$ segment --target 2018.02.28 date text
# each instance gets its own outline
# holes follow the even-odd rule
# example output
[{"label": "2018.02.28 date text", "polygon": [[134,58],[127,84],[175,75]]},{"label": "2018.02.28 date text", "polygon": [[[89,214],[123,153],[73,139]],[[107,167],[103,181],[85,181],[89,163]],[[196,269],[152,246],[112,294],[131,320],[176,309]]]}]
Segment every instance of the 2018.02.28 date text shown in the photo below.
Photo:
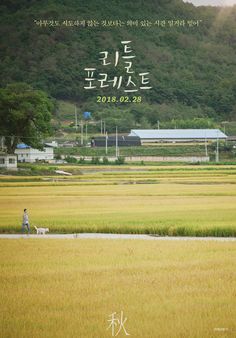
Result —
[{"label": "2018.02.28 date text", "polygon": [[142,101],[142,97],[140,96],[131,96],[133,97],[126,96],[122,96],[118,97],[114,96],[97,96],[96,101],[98,103],[141,103]]}]

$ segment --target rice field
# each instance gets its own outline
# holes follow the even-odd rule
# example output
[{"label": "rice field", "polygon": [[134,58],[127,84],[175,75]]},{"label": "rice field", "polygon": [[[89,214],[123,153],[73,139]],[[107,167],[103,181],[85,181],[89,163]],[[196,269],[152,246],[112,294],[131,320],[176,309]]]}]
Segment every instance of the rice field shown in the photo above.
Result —
[{"label": "rice field", "polygon": [[[236,166],[190,166],[144,167],[140,166],[107,168],[99,166],[100,167],[81,167],[81,174],[66,177],[44,176],[0,176],[0,232],[20,232],[22,212],[25,207],[29,210],[31,225],[47,227],[53,232],[60,233],[83,232],[145,233],[168,235],[229,236],[236,236]],[[76,167],[68,166],[63,169],[72,172]]]},{"label": "rice field", "polygon": [[[76,337],[126,337],[124,329],[133,337],[148,338],[191,338],[236,337],[236,246],[234,242],[195,241],[171,241],[64,239],[43,239],[23,238],[19,239],[0,239],[0,336],[13,338]],[[78,175],[78,167],[68,166],[60,169],[77,173],[72,176],[0,176],[0,232],[17,233],[21,231],[21,220],[23,209],[28,208],[31,225],[49,227],[51,233],[95,232],[130,233],[148,233],[170,235],[236,236],[236,167],[230,166],[111,167],[83,167]],[[115,320],[112,333],[111,317],[113,313]],[[120,327],[122,313],[124,326]]]},{"label": "rice field", "polygon": [[[131,337],[150,338],[164,338],[235,337],[236,333],[236,247],[234,243],[226,242],[198,242],[123,240],[82,240],[24,239],[14,240],[0,239],[0,252],[0,333],[1,337],[23,338],[66,337],[112,337],[110,315],[116,311],[115,318],[120,319],[123,310],[124,328]],[[125,337],[123,326],[117,337]],[[116,334],[120,326],[114,328]]]}]

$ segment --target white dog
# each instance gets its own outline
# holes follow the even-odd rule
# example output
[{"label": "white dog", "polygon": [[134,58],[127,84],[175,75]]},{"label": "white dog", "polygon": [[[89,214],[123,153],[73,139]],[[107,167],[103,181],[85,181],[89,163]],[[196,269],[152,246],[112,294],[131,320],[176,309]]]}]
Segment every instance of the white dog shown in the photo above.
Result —
[{"label": "white dog", "polygon": [[49,231],[49,229],[47,228],[37,228],[35,225],[34,227],[36,230],[38,235],[39,234],[45,235],[47,231],[48,233]]}]

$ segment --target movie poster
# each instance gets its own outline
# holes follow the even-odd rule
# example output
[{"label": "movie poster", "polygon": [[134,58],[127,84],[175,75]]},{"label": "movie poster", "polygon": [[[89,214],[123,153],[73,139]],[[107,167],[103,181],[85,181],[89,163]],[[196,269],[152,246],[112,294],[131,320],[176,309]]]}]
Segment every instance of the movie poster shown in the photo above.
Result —
[{"label": "movie poster", "polygon": [[236,45],[236,1],[232,0],[132,0],[128,1],[112,0],[2,0],[0,4],[0,282],[0,337],[130,337],[148,338],[153,337],[236,337],[235,277],[236,259]]}]

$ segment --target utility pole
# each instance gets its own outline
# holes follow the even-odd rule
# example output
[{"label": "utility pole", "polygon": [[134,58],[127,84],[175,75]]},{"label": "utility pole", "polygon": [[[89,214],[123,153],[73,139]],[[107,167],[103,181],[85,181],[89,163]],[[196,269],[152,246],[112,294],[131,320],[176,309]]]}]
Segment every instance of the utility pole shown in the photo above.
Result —
[{"label": "utility pole", "polygon": [[118,158],[118,130],[116,125],[116,158]]},{"label": "utility pole", "polygon": [[217,131],[217,137],[216,152],[216,162],[219,162],[219,143],[218,130]]},{"label": "utility pole", "polygon": [[158,119],[157,124],[158,129],[160,129],[160,124]]},{"label": "utility pole", "polygon": [[205,130],[205,156],[208,157],[208,152],[207,145],[206,132]]},{"label": "utility pole", "polygon": [[87,126],[88,126],[86,121],[85,128],[85,139],[87,145]]},{"label": "utility pole", "polygon": [[[227,125],[228,121],[223,121],[222,124],[223,124],[224,134],[226,133],[226,123]],[[225,140],[225,144],[227,144],[227,137]]]},{"label": "utility pole", "polygon": [[207,144],[206,136],[205,138],[205,156],[208,157],[208,153]]},{"label": "utility pole", "polygon": [[81,146],[83,146],[83,120],[81,120]]},{"label": "utility pole", "polygon": [[107,122],[103,121],[104,125],[103,124],[104,135],[106,135],[106,123]]},{"label": "utility pole", "polygon": [[108,135],[106,131],[105,142],[105,152],[107,156],[108,150]]},{"label": "utility pole", "polygon": [[75,128],[77,133],[78,128],[78,124],[77,111],[76,104],[75,107]]}]

